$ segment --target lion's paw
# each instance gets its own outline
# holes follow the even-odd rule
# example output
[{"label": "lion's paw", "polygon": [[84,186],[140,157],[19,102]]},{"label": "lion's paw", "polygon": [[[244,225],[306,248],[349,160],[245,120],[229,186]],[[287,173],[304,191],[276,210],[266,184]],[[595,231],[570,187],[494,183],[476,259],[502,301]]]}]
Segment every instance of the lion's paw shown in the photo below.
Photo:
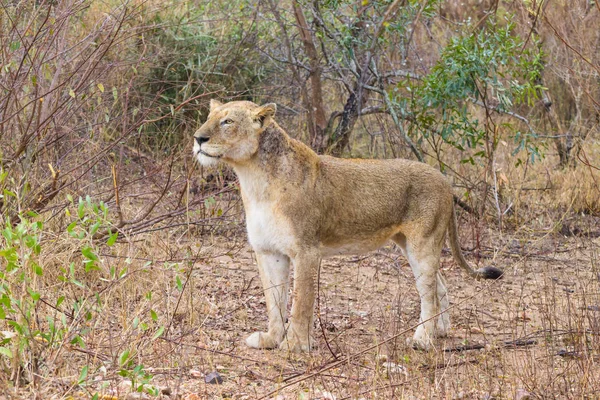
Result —
[{"label": "lion's paw", "polygon": [[284,339],[279,346],[279,349],[284,351],[296,353],[307,352],[311,351],[311,343],[313,343],[311,339],[305,340],[306,341],[301,341],[296,338],[290,338],[288,339]]},{"label": "lion's paw", "polygon": [[277,347],[279,343],[268,333],[264,332],[255,332],[246,339],[246,343],[248,347],[259,349],[272,349]]},{"label": "lion's paw", "polygon": [[419,350],[428,351],[434,348],[433,342],[430,340],[422,340],[411,338],[407,338],[406,340],[407,346],[411,347],[416,350]]},{"label": "lion's paw", "polygon": [[437,322],[436,329],[436,337],[443,338],[447,337],[450,329],[450,319],[446,311],[445,313],[441,314]]},{"label": "lion's paw", "polygon": [[407,344],[413,348],[419,350],[423,350],[427,351],[434,348],[434,344],[432,339],[432,335],[427,332],[421,324],[417,329],[413,337],[407,339]]}]

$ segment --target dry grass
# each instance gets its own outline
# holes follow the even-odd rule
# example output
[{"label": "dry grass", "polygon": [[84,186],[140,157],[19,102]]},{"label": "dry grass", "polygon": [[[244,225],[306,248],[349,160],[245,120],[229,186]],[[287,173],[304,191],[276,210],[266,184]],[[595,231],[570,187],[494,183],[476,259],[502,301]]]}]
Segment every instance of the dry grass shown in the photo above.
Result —
[{"label": "dry grass", "polygon": [[[306,356],[279,352],[247,349],[242,341],[251,332],[266,327],[265,307],[254,258],[240,230],[228,231],[230,236],[201,234],[181,227],[125,238],[113,247],[101,247],[99,270],[86,274],[80,270],[76,278],[86,286],[86,291],[68,283],[57,284],[57,275],[46,274],[38,284],[43,291],[44,302],[35,309],[40,322],[50,315],[58,321],[60,313],[51,307],[60,295],[68,297],[64,304],[83,299],[80,313],[61,307],[68,318],[63,337],[42,345],[36,375],[32,375],[32,359],[26,360],[23,376],[31,383],[15,389],[4,372],[2,388],[10,398],[88,398],[95,393],[125,398],[131,384],[135,366],[142,365],[147,374],[146,386],[168,387],[181,398],[194,394],[202,398],[411,398],[512,398],[526,390],[535,398],[593,398],[600,388],[600,269],[598,265],[598,220],[579,221],[580,234],[569,237],[552,232],[541,235],[524,228],[508,234],[486,229],[481,240],[484,244],[477,253],[467,253],[471,262],[482,265],[493,263],[506,269],[503,281],[480,283],[465,277],[446,252],[441,266],[451,294],[452,334],[430,353],[415,351],[404,344],[418,322],[418,298],[409,266],[392,246],[363,257],[342,257],[324,260],[321,272],[320,308],[315,333],[318,349]],[[50,239],[42,254],[45,271],[57,271],[71,261],[82,262],[77,247],[61,236]],[[467,239],[472,222],[461,217],[463,247],[472,248],[474,244]],[[205,384],[202,375],[217,370],[224,380],[222,385]],[[124,365],[119,358],[128,350],[132,363]],[[127,274],[111,278],[111,267]],[[82,367],[88,366],[88,375],[80,381]],[[71,343],[76,334],[85,343]],[[479,344],[483,348],[470,350],[466,346]]]},{"label": "dry grass", "polygon": [[[501,282],[474,282],[457,269],[447,251],[441,264],[451,296],[452,331],[433,353],[418,352],[404,345],[418,322],[419,303],[410,269],[395,247],[388,247],[367,256],[331,258],[322,263],[318,316],[315,329],[317,349],[307,356],[247,349],[243,341],[248,334],[266,328],[265,306],[254,256],[246,242],[240,198],[221,175],[203,171],[208,183],[176,164],[173,195],[168,195],[151,215],[158,217],[180,209],[183,214],[135,231],[122,229],[117,243],[110,248],[103,239],[70,237],[65,227],[77,217],[77,201],[57,200],[55,216],[46,223],[39,260],[45,273],[33,283],[42,296],[33,311],[32,327],[48,333],[51,316],[58,331],[49,341],[38,336],[23,343],[17,388],[9,360],[0,360],[0,391],[10,398],[89,398],[96,394],[126,399],[133,386],[147,392],[168,386],[172,394],[162,398],[278,398],[335,399],[350,398],[478,398],[516,398],[526,392],[535,398],[593,398],[600,389],[600,269],[599,265],[600,221],[592,208],[577,208],[584,203],[577,193],[588,193],[588,199],[598,199],[594,163],[574,169],[556,170],[553,154],[524,170],[515,167],[509,154],[498,153],[498,170],[507,176],[497,188],[504,208],[513,203],[514,210],[507,213],[500,231],[492,199],[485,218],[479,220],[465,212],[460,215],[462,245],[470,262],[479,266],[491,264],[504,268],[507,274]],[[121,205],[125,218],[136,218],[162,189],[169,174],[144,158],[125,153],[131,161]],[[99,254],[98,269],[85,273],[82,247],[90,245]],[[221,385],[204,383],[204,375],[217,371],[224,379]],[[154,170],[151,187],[135,179],[144,175],[150,165]],[[589,160],[597,160],[596,149],[592,145],[585,150]],[[462,165],[455,169],[474,181],[478,180]],[[112,222],[117,218],[114,199],[109,202]],[[69,264],[75,264],[73,279],[85,287],[71,282]],[[6,320],[0,322],[0,331],[10,330]],[[108,180],[105,193],[114,190]]]},{"label": "dry grass", "polygon": [[[233,69],[180,83],[178,76],[162,81],[163,62],[174,55],[195,60],[198,31],[190,30],[180,55],[172,48],[180,36],[153,38],[199,4],[149,1],[135,2],[60,2],[12,3],[0,9],[15,22],[0,26],[5,64],[1,82],[12,93],[0,99],[3,112],[0,151],[0,203],[2,227],[0,262],[0,306],[7,315],[0,318],[0,399],[132,399],[131,390],[165,399],[255,398],[300,399],[460,399],[557,398],[600,398],[600,186],[597,105],[597,4],[581,0],[573,8],[546,2],[547,15],[556,31],[540,19],[537,25],[550,61],[542,82],[554,96],[552,110],[544,114],[542,103],[518,109],[538,131],[546,159],[517,167],[513,142],[505,126],[522,123],[505,115],[493,115],[502,135],[492,163],[479,158],[475,166],[458,162],[480,149],[455,150],[437,143],[421,143],[431,164],[443,161],[460,197],[483,214],[479,219],[464,213],[460,217],[462,243],[470,263],[504,267],[504,280],[484,283],[468,280],[445,251],[441,270],[448,279],[453,326],[449,337],[432,352],[420,352],[404,345],[418,322],[419,303],[410,268],[393,246],[365,256],[327,259],[322,266],[314,353],[299,355],[247,349],[244,337],[266,327],[265,305],[253,254],[246,242],[241,203],[230,174],[198,171],[189,158],[190,142],[180,137],[193,128],[206,100],[224,89],[248,93],[234,53],[240,52],[245,67],[251,54],[234,36],[214,54],[228,56]],[[484,10],[478,2],[448,1],[440,10],[443,22],[416,26],[413,52],[421,75],[434,64],[443,45],[469,9]],[[365,157],[411,156],[387,114],[361,117],[349,153]],[[281,65],[274,80],[252,89],[281,104],[280,122],[296,137],[303,138],[306,126],[298,94]],[[240,8],[238,26],[227,13],[205,22],[200,14],[181,25],[182,29],[206,23],[207,34],[218,32],[224,20],[232,31],[246,32],[251,21]],[[16,232],[19,212],[37,210],[45,226],[22,225],[29,239],[11,240],[9,232]],[[570,134],[575,144],[570,155],[578,167],[559,169],[555,136],[566,146]],[[522,3],[501,2],[520,19],[522,35],[530,35],[532,14]],[[328,84],[326,99],[332,110],[342,109],[345,92],[335,80]],[[169,110],[160,97],[176,80],[176,100],[186,107]],[[8,249],[16,249],[18,268],[8,271]],[[223,384],[205,384],[204,376],[217,370]],[[78,197],[92,196],[81,218],[78,214]],[[111,210],[106,218],[93,209],[103,200]],[[108,229],[120,232],[117,243],[108,245]],[[37,74],[36,80],[16,67],[21,64]],[[47,59],[66,59],[45,71]],[[483,121],[486,112],[473,106],[473,115]],[[158,394],[167,387],[171,394]]]}]

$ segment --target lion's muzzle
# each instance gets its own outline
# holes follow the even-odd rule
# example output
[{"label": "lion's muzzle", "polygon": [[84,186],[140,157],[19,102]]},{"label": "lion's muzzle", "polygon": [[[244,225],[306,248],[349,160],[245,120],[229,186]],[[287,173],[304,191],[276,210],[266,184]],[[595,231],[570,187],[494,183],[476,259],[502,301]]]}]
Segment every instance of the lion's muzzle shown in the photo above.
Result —
[{"label": "lion's muzzle", "polygon": [[[193,151],[194,155],[200,163],[201,165],[208,166],[216,165],[219,161],[219,159],[223,156],[222,152],[212,148],[212,146],[207,143],[210,139],[210,137],[202,136],[194,136],[195,144],[194,142]],[[206,150],[201,149],[203,144],[204,146]]]}]

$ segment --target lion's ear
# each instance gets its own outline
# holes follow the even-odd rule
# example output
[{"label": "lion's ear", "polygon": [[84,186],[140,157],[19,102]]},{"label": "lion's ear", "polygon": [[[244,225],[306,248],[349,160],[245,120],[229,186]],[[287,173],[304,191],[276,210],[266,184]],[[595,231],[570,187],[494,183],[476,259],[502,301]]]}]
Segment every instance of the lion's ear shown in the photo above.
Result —
[{"label": "lion's ear", "polygon": [[261,125],[261,127],[265,127],[266,124],[270,123],[270,121],[274,116],[276,112],[277,108],[276,103],[268,103],[256,109],[255,114],[256,119]]},{"label": "lion's ear", "polygon": [[210,102],[210,112],[214,111],[214,109],[215,109],[223,105],[224,104],[215,99],[211,99]]}]

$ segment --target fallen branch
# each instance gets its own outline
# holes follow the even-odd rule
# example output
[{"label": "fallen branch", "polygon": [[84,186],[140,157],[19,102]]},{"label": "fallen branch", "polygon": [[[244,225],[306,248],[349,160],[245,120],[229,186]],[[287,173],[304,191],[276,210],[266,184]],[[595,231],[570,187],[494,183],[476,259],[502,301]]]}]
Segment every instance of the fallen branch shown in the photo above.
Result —
[{"label": "fallen branch", "polygon": [[[502,348],[525,347],[535,345],[537,344],[537,340],[531,339],[519,339],[515,340],[502,342],[504,343],[498,347]],[[488,344],[472,344],[468,345],[462,345],[454,347],[444,349],[444,352],[460,352],[472,350],[478,350],[486,348]]]}]

